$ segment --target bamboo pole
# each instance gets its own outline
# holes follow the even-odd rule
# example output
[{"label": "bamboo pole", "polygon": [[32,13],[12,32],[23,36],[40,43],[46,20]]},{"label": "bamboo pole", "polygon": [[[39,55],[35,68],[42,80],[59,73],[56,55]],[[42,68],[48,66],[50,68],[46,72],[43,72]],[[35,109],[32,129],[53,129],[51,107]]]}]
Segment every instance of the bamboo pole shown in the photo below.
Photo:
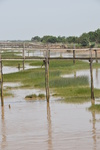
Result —
[{"label": "bamboo pole", "polygon": [[50,98],[49,93],[49,65],[48,52],[48,48],[47,48],[45,60],[45,81],[46,95],[46,99],[48,103],[49,101],[49,96]]},{"label": "bamboo pole", "polygon": [[1,71],[0,69],[1,75],[1,106],[3,107],[4,106],[3,93],[3,77],[2,66],[1,55],[0,57],[0,67]]},{"label": "bamboo pole", "polygon": [[91,82],[91,103],[94,104],[95,102],[94,96],[94,92],[93,79],[93,75],[92,62],[93,62],[92,57],[92,50],[90,48],[90,51],[91,57],[89,61],[90,61],[90,70]]}]

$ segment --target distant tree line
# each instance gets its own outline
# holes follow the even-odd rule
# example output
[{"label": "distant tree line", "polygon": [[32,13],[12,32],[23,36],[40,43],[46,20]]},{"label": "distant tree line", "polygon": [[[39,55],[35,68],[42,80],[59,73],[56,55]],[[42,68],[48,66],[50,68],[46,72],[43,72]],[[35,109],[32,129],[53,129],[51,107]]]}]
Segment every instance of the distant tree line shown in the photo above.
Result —
[{"label": "distant tree line", "polygon": [[95,47],[93,46],[97,43],[98,44],[100,44],[100,29],[97,29],[97,30],[93,32],[94,31],[87,32],[89,33],[84,33],[80,36],[79,37],[75,36],[68,36],[70,37],[61,36],[55,37],[57,36],[48,36],[50,35],[46,36],[43,36],[42,38],[38,36],[32,37],[31,41],[35,42],[50,43],[67,43],[72,44],[70,43],[77,44],[78,44],[84,47],[87,46],[91,45],[91,47]]}]

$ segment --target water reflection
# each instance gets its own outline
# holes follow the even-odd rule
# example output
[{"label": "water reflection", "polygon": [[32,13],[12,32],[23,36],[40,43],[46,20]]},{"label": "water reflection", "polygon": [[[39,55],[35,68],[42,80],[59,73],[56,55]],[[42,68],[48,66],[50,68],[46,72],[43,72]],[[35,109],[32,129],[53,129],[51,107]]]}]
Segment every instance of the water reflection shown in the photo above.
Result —
[{"label": "water reflection", "polygon": [[52,150],[53,149],[52,146],[52,129],[51,116],[50,105],[47,101],[47,114],[48,128],[48,149]]},{"label": "water reflection", "polygon": [[2,107],[1,110],[1,150],[4,150],[6,146],[6,140],[7,142],[6,137],[6,129],[5,118],[4,111],[4,107]]},{"label": "water reflection", "polygon": [[94,144],[94,150],[96,150],[96,126],[95,128],[96,120],[96,115],[94,110],[92,113],[92,122],[93,124],[92,131]]}]

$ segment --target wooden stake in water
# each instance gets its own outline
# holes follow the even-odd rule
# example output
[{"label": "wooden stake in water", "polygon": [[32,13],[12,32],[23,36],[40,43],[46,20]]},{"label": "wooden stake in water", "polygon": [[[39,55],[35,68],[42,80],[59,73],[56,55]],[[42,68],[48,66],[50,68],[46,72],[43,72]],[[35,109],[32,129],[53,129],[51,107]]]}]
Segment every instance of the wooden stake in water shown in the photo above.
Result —
[{"label": "wooden stake in water", "polygon": [[1,55],[0,58],[0,71],[1,75],[0,73],[1,77],[1,106],[3,107],[4,106],[3,93],[3,75],[2,68],[2,64]]},{"label": "wooden stake in water", "polygon": [[49,93],[49,65],[48,52],[48,48],[46,52],[45,63],[45,83],[46,93],[46,97],[48,103],[49,101],[49,96],[50,98]]},{"label": "wooden stake in water", "polygon": [[73,64],[75,64],[75,50],[73,50]]},{"label": "wooden stake in water", "polygon": [[23,71],[25,67],[25,43],[23,43]]},{"label": "wooden stake in water", "polygon": [[96,63],[98,63],[97,54],[97,50],[95,50],[95,53]]},{"label": "wooden stake in water", "polygon": [[89,61],[90,61],[90,70],[91,82],[91,101],[93,105],[95,102],[94,96],[94,92],[93,79],[93,75],[92,62],[93,62],[92,57],[92,50],[90,48],[90,51],[91,57]]}]

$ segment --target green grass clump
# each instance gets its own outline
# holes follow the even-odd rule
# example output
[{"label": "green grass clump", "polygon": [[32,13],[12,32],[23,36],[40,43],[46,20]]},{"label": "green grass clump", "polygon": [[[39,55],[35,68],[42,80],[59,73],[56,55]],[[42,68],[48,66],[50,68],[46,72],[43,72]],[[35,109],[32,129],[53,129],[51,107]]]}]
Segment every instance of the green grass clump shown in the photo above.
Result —
[{"label": "green grass clump", "polygon": [[39,93],[38,98],[45,98],[45,95],[44,94],[40,94]]},{"label": "green grass clump", "polygon": [[100,112],[100,104],[95,104],[90,107],[89,108],[90,111],[93,111]]},{"label": "green grass clump", "polygon": [[10,52],[6,51],[2,53],[1,52],[1,56],[4,60],[4,58],[21,58],[23,56],[18,56],[15,54],[20,54],[20,52],[14,52],[8,51]]},{"label": "green grass clump", "polygon": [[31,99],[36,98],[37,98],[37,95],[35,94],[30,94],[32,95],[28,95],[24,98],[28,99],[27,98]]},{"label": "green grass clump", "polygon": [[28,100],[34,99],[32,100],[36,99],[34,100],[40,99],[44,99],[45,97],[45,95],[43,94],[35,95],[37,94],[30,94],[32,95],[28,95],[24,98],[26,99],[30,99]]},{"label": "green grass clump", "polygon": [[[90,96],[91,94],[90,87],[86,86],[78,86],[76,87],[72,86],[70,87],[66,87],[58,88],[54,89],[55,93],[54,94],[55,96],[62,97],[63,101],[69,103],[82,103],[90,101]],[[100,90],[98,89],[94,89],[95,97],[100,97]]]}]

